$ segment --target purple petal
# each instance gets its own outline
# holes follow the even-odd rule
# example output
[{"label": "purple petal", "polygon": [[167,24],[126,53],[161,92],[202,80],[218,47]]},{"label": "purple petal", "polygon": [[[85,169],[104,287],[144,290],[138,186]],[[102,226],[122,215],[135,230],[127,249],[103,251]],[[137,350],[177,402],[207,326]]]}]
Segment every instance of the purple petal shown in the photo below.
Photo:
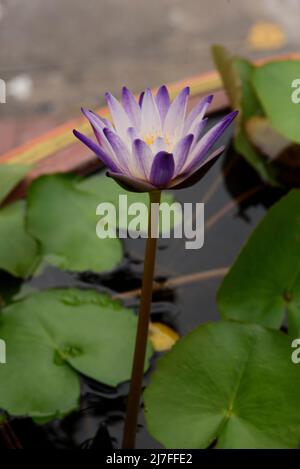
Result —
[{"label": "purple petal", "polygon": [[84,115],[89,121],[92,126],[103,129],[105,127],[107,127],[113,130],[113,128],[110,121],[108,121],[108,119],[98,116],[94,111],[81,108],[81,110]]},{"label": "purple petal", "polygon": [[138,138],[138,134],[135,128],[133,127],[129,127],[131,128],[128,128],[127,132],[131,142],[133,143],[134,140]]},{"label": "purple petal", "polygon": [[208,158],[203,159],[197,163],[199,164],[197,165],[195,164],[191,171],[192,174],[196,172],[202,167],[218,156],[222,154],[225,148],[225,145],[222,145],[214,151]]},{"label": "purple petal", "polygon": [[119,164],[123,171],[128,173],[129,171],[129,165],[130,155],[128,149],[120,137],[114,132],[107,128],[106,127],[103,131],[114,152],[115,153],[118,160]]},{"label": "purple petal", "polygon": [[153,154],[155,154],[161,151],[166,151],[167,147],[165,140],[161,137],[158,137],[151,146],[151,151],[152,149]]},{"label": "purple petal", "polygon": [[220,121],[201,138],[193,150],[185,165],[183,169],[185,173],[186,172],[192,171],[205,156],[209,152],[212,147],[232,122],[238,113],[238,111],[233,111],[225,117]]},{"label": "purple petal", "polygon": [[177,175],[182,168],[186,160],[190,150],[194,137],[191,133],[181,139],[176,145],[174,149],[175,172]]},{"label": "purple petal", "polygon": [[153,97],[152,92],[149,88],[145,92],[143,99],[141,111],[141,130],[142,134],[151,134],[149,133],[157,134],[161,133],[161,121],[159,112],[155,101]]},{"label": "purple petal", "polygon": [[158,89],[156,96],[156,101],[159,111],[161,118],[161,120],[163,123],[166,116],[170,106],[170,99],[167,87],[164,85]]},{"label": "purple petal", "polygon": [[91,125],[93,129],[95,135],[100,146],[103,146],[106,153],[110,153],[110,149],[108,148],[106,144],[106,140],[103,134],[103,130],[105,126],[103,120],[97,115],[91,111],[81,108],[81,110],[85,117],[87,118]]},{"label": "purple petal", "polygon": [[137,178],[123,174],[119,172],[114,172],[111,171],[107,172],[108,176],[113,178],[114,179],[125,189],[134,192],[147,192],[152,191],[156,189],[153,185],[148,182],[142,181]]},{"label": "purple petal", "polygon": [[208,118],[204,118],[197,124],[192,126],[191,132],[194,136],[193,144],[192,145],[190,151],[194,151],[193,150],[197,144],[202,133],[208,121]]},{"label": "purple petal", "polygon": [[[119,166],[118,159],[114,151],[107,139],[103,131],[105,127],[105,122],[109,122],[105,119],[103,119],[91,111],[88,111],[82,108],[82,112],[89,121],[93,129],[95,135],[100,146],[105,153],[110,156],[117,168],[121,167]],[[113,129],[110,123],[108,129],[113,130]]]},{"label": "purple petal", "polygon": [[104,127],[108,127],[111,130],[113,130],[113,127],[111,123],[108,119],[104,118],[101,118],[98,116],[92,111],[89,111],[97,117],[99,118],[99,120],[103,123]]},{"label": "purple petal", "polygon": [[151,168],[150,177],[150,181],[154,186],[159,187],[164,187],[169,183],[173,176],[175,165],[173,155],[164,151],[160,151],[154,158]]},{"label": "purple petal", "polygon": [[133,153],[137,167],[138,172],[140,173],[142,178],[149,179],[153,157],[152,153],[148,145],[144,141],[140,139],[136,139],[133,143],[133,148],[132,146]]},{"label": "purple petal", "polygon": [[192,172],[185,173],[178,177],[173,180],[169,186],[169,188],[180,189],[188,187],[196,183],[205,176],[208,171],[214,164],[217,160],[219,156],[223,153],[225,147],[223,146],[214,151],[212,155],[210,155],[208,159],[200,164],[198,168],[197,168]]},{"label": "purple petal", "polygon": [[212,101],[213,99],[213,95],[210,95],[205,97],[191,110],[186,119],[184,127],[184,132],[189,132],[191,127],[195,120],[202,120],[205,114],[208,107]]},{"label": "purple petal", "polygon": [[98,128],[103,129],[105,126],[103,122],[99,116],[91,111],[83,108],[81,108],[81,110],[83,114],[89,121],[93,128],[98,129]]},{"label": "purple petal", "polygon": [[164,123],[164,133],[172,135],[176,135],[180,136],[183,129],[183,125],[185,117],[187,104],[189,93],[189,87],[186,87],[180,92],[172,103],[167,113]]},{"label": "purple petal", "polygon": [[131,126],[129,119],[123,107],[115,97],[109,93],[105,93],[105,98],[111,114],[116,131],[123,137],[121,138],[126,138],[127,133],[127,129]]},{"label": "purple petal", "polygon": [[133,95],[130,90],[129,90],[125,87],[123,87],[122,92],[122,103],[134,127],[135,126],[138,130],[140,126],[141,114],[140,108]]},{"label": "purple petal", "polygon": [[81,133],[74,129],[73,132],[76,138],[77,138],[89,148],[92,152],[96,154],[107,168],[112,171],[120,171],[120,167],[116,165],[114,161],[112,159],[107,153],[103,151],[101,147],[98,145],[92,140]]},{"label": "purple petal", "polygon": [[140,94],[139,99],[139,106],[142,107],[142,104],[144,96],[144,91]]},{"label": "purple petal", "polygon": [[192,132],[190,133],[193,133],[195,140],[196,143],[199,139],[200,135],[205,127],[208,121],[208,118],[206,117],[201,120],[201,121],[196,124],[192,126]]}]

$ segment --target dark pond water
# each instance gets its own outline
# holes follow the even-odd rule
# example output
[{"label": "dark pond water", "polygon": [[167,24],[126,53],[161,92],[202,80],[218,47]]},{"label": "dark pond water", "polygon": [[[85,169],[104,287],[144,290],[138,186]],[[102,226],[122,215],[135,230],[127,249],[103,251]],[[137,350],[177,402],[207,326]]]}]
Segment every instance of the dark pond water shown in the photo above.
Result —
[{"label": "dark pond water", "polygon": [[[176,199],[181,202],[206,202],[205,209],[206,230],[204,247],[199,250],[187,250],[182,239],[159,240],[156,269],[156,280],[169,279],[231,265],[243,245],[269,206],[282,196],[281,191],[265,187],[246,163],[229,148],[227,155],[218,162],[201,182],[190,188],[176,192]],[[120,448],[128,387],[128,383],[124,383],[116,389],[106,387],[86,378],[82,377],[82,393],[81,408],[61,421],[56,421],[38,426],[29,419],[12,419],[11,425],[24,448],[83,449]],[[174,289],[162,290],[154,294],[151,319],[168,324],[182,336],[202,323],[219,319],[216,303],[216,293],[222,277],[213,278],[179,286]],[[144,240],[125,240],[126,257],[121,266],[109,275],[79,274],[65,273],[49,267],[40,277],[30,281],[29,285],[42,289],[47,288],[73,286],[84,288],[107,289],[113,294],[127,291],[140,287],[143,263]],[[145,428],[141,409],[137,448],[160,448],[159,444],[152,439]],[[18,290],[18,283],[2,273],[0,277],[2,291],[9,296]],[[138,299],[133,297],[124,300],[125,305],[138,309]],[[149,381],[158,355],[156,353],[150,370],[145,377],[145,385]]]}]

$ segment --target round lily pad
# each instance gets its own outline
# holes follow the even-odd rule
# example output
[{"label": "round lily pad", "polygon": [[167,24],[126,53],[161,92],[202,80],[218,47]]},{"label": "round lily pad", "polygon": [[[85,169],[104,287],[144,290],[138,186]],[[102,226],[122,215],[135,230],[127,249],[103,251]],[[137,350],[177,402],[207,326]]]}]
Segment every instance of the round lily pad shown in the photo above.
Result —
[{"label": "round lily pad", "polygon": [[[77,407],[80,395],[80,385],[78,372],[112,387],[130,378],[136,330],[137,319],[133,312],[123,307],[116,301],[111,300],[108,296],[90,290],[68,289],[56,289],[33,294],[7,307],[1,313],[0,336],[6,343],[6,364],[0,366],[0,382],[6,384],[0,387],[0,407],[14,415],[29,415],[37,418],[64,415]],[[147,369],[152,350],[149,344],[145,368]]]},{"label": "round lily pad", "polygon": [[254,91],[252,83],[252,77],[256,67],[250,62],[241,58],[232,56],[223,46],[217,45],[212,47],[212,52],[215,64],[221,76],[227,94],[230,100],[231,107],[239,109],[239,114],[237,122],[237,126],[234,138],[234,145],[238,153],[242,155],[246,160],[259,174],[264,181],[272,185],[277,185],[276,176],[274,169],[259,153],[249,140],[245,131],[245,122],[251,117],[259,115],[263,113],[260,103]]},{"label": "round lily pad", "polygon": [[298,324],[300,329],[300,310],[299,306],[300,286],[300,190],[294,189],[271,208],[253,233],[224,280],[218,292],[218,306],[224,319],[232,319],[249,322],[254,322],[269,327],[277,328],[281,326],[285,316],[286,310],[293,310],[293,325],[295,321],[295,311],[298,310]]},{"label": "round lily pad", "polygon": [[74,181],[78,179],[72,175],[53,175],[40,178],[33,183],[29,191],[28,198],[27,227],[31,234],[40,242],[43,257],[45,261],[64,270],[101,272],[111,270],[119,264],[123,255],[121,242],[116,238],[99,239],[96,234],[96,227],[98,219],[96,212],[96,208],[99,202],[95,196],[77,188]]},{"label": "round lily pad", "polygon": [[300,368],[291,361],[291,344],[289,338],[279,331],[270,330],[257,325],[240,324],[232,322],[218,322],[203,325],[177,343],[169,353],[158,361],[157,369],[145,394],[146,418],[149,432],[167,448],[206,448],[214,444],[219,448],[297,448],[300,440]]},{"label": "round lily pad", "polygon": [[25,201],[19,201],[0,209],[0,237],[1,241],[0,246],[0,268],[8,272],[16,277],[24,278],[29,276],[34,269],[38,261],[38,247],[36,242],[27,232],[25,228]]},{"label": "round lily pad", "polygon": [[273,127],[282,135],[291,141],[300,144],[299,122],[300,118],[300,107],[298,101],[294,102],[293,96],[299,87],[295,82],[299,78],[300,60],[287,60],[285,61],[275,61],[256,68],[253,73],[252,82],[263,108]]},{"label": "round lily pad", "polygon": [[1,163],[0,166],[0,204],[6,197],[25,176],[33,167],[29,165],[5,164]]},{"label": "round lily pad", "polygon": [[[149,201],[149,197],[147,193],[136,193],[127,191],[116,183],[113,179],[106,176],[100,173],[79,181],[76,186],[80,189],[94,195],[95,199],[98,203],[105,202],[111,203],[116,209],[116,226],[123,231],[127,231],[128,227],[133,219],[138,216],[140,223],[139,230],[146,234],[148,227],[148,214],[145,212],[139,213],[139,211],[133,215],[127,215],[125,218],[123,209],[123,216],[119,218],[119,208],[120,196],[126,196],[126,204],[127,208],[132,204],[137,203],[141,203],[148,209]],[[162,192],[161,204],[164,204],[165,208],[171,207],[173,204],[174,211],[169,224],[169,217],[162,217],[161,210],[159,222],[160,233],[168,233],[171,228],[181,223],[182,223],[182,215],[180,206],[175,200],[173,195],[169,192]]]}]

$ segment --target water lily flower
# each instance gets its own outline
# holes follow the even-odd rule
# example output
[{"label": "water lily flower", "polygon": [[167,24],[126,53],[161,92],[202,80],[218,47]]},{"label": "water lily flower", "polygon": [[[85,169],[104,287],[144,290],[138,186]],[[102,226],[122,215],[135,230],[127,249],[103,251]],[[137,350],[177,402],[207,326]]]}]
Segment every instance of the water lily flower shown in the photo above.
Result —
[{"label": "water lily flower", "polygon": [[205,113],[212,100],[212,95],[204,98],[187,114],[187,109],[189,94],[189,87],[184,88],[171,103],[167,86],[161,86],[154,97],[150,88],[142,93],[138,103],[130,91],[125,86],[122,91],[122,104],[108,92],[105,97],[112,119],[112,123],[91,111],[82,109],[83,113],[90,123],[95,134],[96,142],[74,129],[74,135],[95,153],[107,168],[107,175],[113,178],[122,186],[129,190],[139,192],[148,192],[166,189],[187,187],[203,177],[208,170],[224,150],[224,145],[211,152],[212,148],[236,116],[236,111],[230,113],[224,117],[209,130],[205,133],[206,120]]}]

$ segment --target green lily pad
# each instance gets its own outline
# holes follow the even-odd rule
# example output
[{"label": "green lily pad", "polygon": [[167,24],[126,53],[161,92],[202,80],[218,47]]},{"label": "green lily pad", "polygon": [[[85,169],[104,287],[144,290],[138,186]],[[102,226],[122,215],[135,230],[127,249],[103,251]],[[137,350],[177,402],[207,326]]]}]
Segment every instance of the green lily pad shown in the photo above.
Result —
[{"label": "green lily pad", "polygon": [[267,182],[272,185],[277,185],[276,172],[274,168],[257,150],[247,137],[245,126],[247,120],[256,115],[263,115],[263,111],[260,103],[254,91],[252,83],[252,76],[256,67],[250,62],[241,58],[232,56],[223,46],[214,46],[212,52],[215,64],[220,74],[232,108],[239,110],[239,114],[234,139],[234,146],[237,152],[242,155],[245,159],[258,173],[263,181]]},{"label": "green lily pad", "polygon": [[223,318],[252,322],[274,328],[280,327],[283,321],[287,307],[294,310],[293,317],[297,308],[300,317],[300,308],[296,306],[300,293],[300,190],[292,190],[288,195],[284,197],[271,208],[255,230],[222,283],[218,293],[218,306]]},{"label": "green lily pad", "polygon": [[[2,310],[0,326],[0,337],[6,342],[7,364],[0,366],[0,381],[6,385],[0,387],[0,407],[15,415],[28,415],[39,418],[59,417],[78,407],[80,392],[79,372],[112,387],[130,378],[137,322],[137,318],[133,313],[105,295],[92,291],[73,289],[56,289],[33,294],[18,302],[12,304]],[[147,355],[146,370],[152,351],[150,344]]]},{"label": "green lily pad", "polygon": [[294,90],[292,86],[293,81],[300,77],[300,61],[292,60],[287,61],[271,62],[256,69],[253,75],[252,81],[263,108],[273,127],[281,134],[292,142],[300,143],[300,129],[299,125],[300,119],[300,105],[292,102],[292,94]]},{"label": "green lily pad", "polygon": [[286,295],[287,306],[288,318],[289,330],[288,328],[289,335],[295,338],[300,338],[300,268],[298,274],[294,281],[289,295]]},{"label": "green lily pad", "polygon": [[[217,69],[222,79],[223,83],[225,89],[231,105],[234,108],[239,108],[241,99],[241,84],[240,79],[234,64],[235,59],[226,48],[218,44],[216,44],[211,47],[211,51],[214,62]],[[236,117],[239,121],[240,116]]]},{"label": "green lily pad", "polygon": [[[126,231],[131,220],[137,215],[128,215],[127,220],[123,217],[119,218],[119,196],[127,196],[127,207],[137,202],[142,203],[148,208],[149,201],[149,197],[147,193],[136,193],[127,191],[116,183],[113,179],[101,174],[96,174],[96,175],[86,178],[78,182],[77,187],[82,190],[94,195],[96,203],[107,202],[112,204],[116,209],[117,221],[116,226]],[[170,206],[175,203],[177,205],[173,196],[172,193],[162,192],[161,202]],[[181,211],[177,209],[171,219],[170,228],[182,222]],[[148,217],[143,215],[139,216],[140,222],[140,231],[147,233],[148,221]],[[168,226],[169,226],[167,218],[162,217],[160,212],[160,232],[162,233],[168,230]]]},{"label": "green lily pad", "polygon": [[25,231],[25,215],[26,205],[24,201],[19,201],[0,209],[0,237],[1,241],[0,248],[0,268],[17,277],[26,278],[32,273],[38,261],[38,247],[36,241]]},{"label": "green lily pad", "polygon": [[263,181],[273,186],[277,186],[278,184],[276,177],[276,171],[274,167],[264,158],[260,154],[250,141],[246,134],[245,129],[239,129],[239,130],[235,137],[234,142],[234,147],[237,153],[243,156],[248,163],[255,169],[260,176]]},{"label": "green lily pad", "polygon": [[14,188],[24,177],[33,167],[28,165],[6,164],[0,164],[0,204],[6,197]]},{"label": "green lily pad", "polygon": [[75,183],[78,179],[72,175],[53,175],[42,177],[35,181],[30,188],[28,198],[27,226],[29,231],[40,243],[43,257],[48,263],[65,270],[78,271],[91,271],[100,272],[112,270],[121,262],[123,253],[121,242],[116,238],[99,239],[96,234],[96,227],[98,219],[96,212],[96,208],[99,202],[95,196],[78,188]]},{"label": "green lily pad", "polygon": [[289,338],[279,331],[269,330],[257,325],[241,324],[230,322],[218,322],[201,326],[175,345],[167,355],[159,360],[150,385],[145,394],[146,418],[148,428],[152,436],[168,448],[206,448],[215,442],[217,447],[226,449],[259,448],[296,448],[300,440],[300,368],[291,361],[292,348]]},{"label": "green lily pad", "polygon": [[243,120],[245,121],[255,115],[264,115],[263,110],[261,105],[254,91],[252,83],[252,77],[254,72],[256,68],[251,62],[243,58],[239,57],[235,57],[233,60],[233,65],[234,69],[238,75],[240,84],[240,98],[239,105],[241,112]]}]

